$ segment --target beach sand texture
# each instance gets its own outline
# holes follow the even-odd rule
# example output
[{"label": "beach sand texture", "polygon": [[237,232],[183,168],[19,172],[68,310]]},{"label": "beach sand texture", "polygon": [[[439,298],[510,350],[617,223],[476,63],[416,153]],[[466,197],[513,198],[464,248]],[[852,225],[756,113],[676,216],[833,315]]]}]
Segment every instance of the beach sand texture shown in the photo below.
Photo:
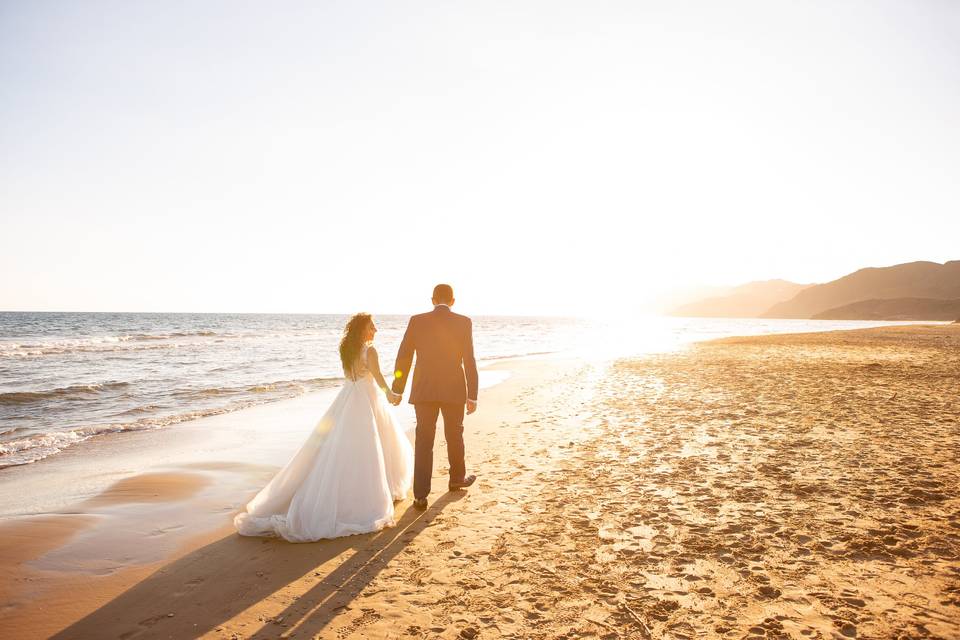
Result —
[{"label": "beach sand texture", "polygon": [[[687,352],[600,364],[552,361],[513,363],[515,377],[488,390],[467,434],[468,466],[481,477],[469,492],[446,493],[442,448],[430,508],[422,513],[398,504],[398,526],[382,532],[307,545],[238,537],[224,527],[119,589],[115,576],[96,595],[76,594],[69,616],[48,608],[56,638],[315,638],[706,638],[960,638],[960,404],[960,326],[914,327],[729,339],[698,345]],[[17,629],[4,637],[46,637],[19,615]],[[61,527],[51,525],[50,536],[62,536]],[[144,491],[133,482],[125,490]]]}]

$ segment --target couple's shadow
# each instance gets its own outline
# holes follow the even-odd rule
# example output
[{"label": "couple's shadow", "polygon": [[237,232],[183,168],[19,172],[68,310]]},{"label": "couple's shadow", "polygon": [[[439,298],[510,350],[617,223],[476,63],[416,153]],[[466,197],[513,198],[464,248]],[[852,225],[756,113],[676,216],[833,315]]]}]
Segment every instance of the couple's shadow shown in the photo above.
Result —
[{"label": "couple's shadow", "polygon": [[[52,637],[58,640],[103,637],[107,629],[116,630],[116,636],[124,639],[140,637],[189,638],[208,633],[303,577],[316,583],[304,592],[278,595],[278,599],[290,602],[284,609],[270,605],[267,619],[250,623],[236,631],[244,638],[275,638],[287,629],[295,628],[297,637],[312,637],[323,630],[379,573],[398,554],[441,513],[446,506],[463,498],[465,492],[450,492],[442,496],[425,511],[407,508],[397,521],[397,525],[374,534],[352,536],[310,544],[292,544],[273,539],[246,538],[232,534],[198,549],[162,568],[111,601]],[[344,559],[336,568],[317,569],[342,555]]]}]

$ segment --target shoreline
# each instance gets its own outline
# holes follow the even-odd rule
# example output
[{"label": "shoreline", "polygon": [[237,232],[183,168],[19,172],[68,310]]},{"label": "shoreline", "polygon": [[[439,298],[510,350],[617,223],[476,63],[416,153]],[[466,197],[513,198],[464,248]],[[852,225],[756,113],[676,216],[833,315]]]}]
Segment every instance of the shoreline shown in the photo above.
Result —
[{"label": "shoreline", "polygon": [[[298,400],[306,396],[336,392],[342,385],[344,378],[324,378],[324,386],[292,395],[246,401],[230,406],[201,409],[184,408],[186,412],[147,419],[142,423],[135,422],[125,423],[98,423],[76,427],[66,431],[36,433],[23,437],[27,439],[50,438],[57,440],[69,439],[71,435],[81,434],[76,441],[50,445],[46,444],[36,445],[37,449],[47,446],[57,447],[55,451],[29,461],[0,465],[0,480],[8,469],[12,474],[17,472],[13,470],[54,459],[63,453],[82,446],[91,440],[109,438],[120,435],[145,431],[173,428],[178,425],[204,419],[233,414],[264,406]],[[501,362],[509,362],[515,360],[555,357],[563,352],[545,352],[541,353],[493,358],[478,362],[478,366],[489,374],[493,372],[490,367]],[[495,378],[484,382],[489,386],[498,382]],[[0,445],[8,445],[17,441],[0,442]],[[33,448],[27,448],[22,450],[30,452]],[[267,383],[268,386],[276,383]]]},{"label": "shoreline", "polygon": [[[909,324],[870,329],[725,338],[699,343],[684,351],[599,362],[563,359],[495,363],[511,371],[511,377],[481,393],[481,409],[465,423],[468,465],[480,478],[468,492],[444,493],[445,454],[439,437],[430,509],[422,514],[398,503],[396,527],[372,534],[303,545],[238,537],[229,523],[234,512],[274,473],[275,465],[250,469],[242,457],[202,451],[176,466],[160,455],[149,472],[171,475],[123,484],[33,536],[29,581],[3,582],[19,590],[19,605],[3,594],[0,618],[16,637],[119,637],[304,638],[361,632],[377,637],[604,637],[613,634],[737,637],[872,637],[907,624],[917,637],[959,634],[948,613],[960,607],[960,570],[951,578],[948,566],[960,567],[960,499],[943,490],[951,477],[960,481],[959,465],[940,459],[960,438],[953,402],[939,391],[958,381],[960,326]],[[126,520],[145,519],[138,530],[117,530],[113,542],[149,540],[154,559],[100,575],[103,548],[89,532]],[[900,472],[884,450],[922,445],[938,471],[913,455],[912,473],[888,491],[882,485]],[[873,464],[870,455],[847,467],[855,446],[873,451],[883,475],[862,476],[858,470]],[[267,459],[300,440],[276,433],[281,445],[253,440]],[[193,537],[155,526],[188,518],[192,526],[209,523]],[[261,434],[270,416],[250,415],[238,430]],[[288,405],[288,422],[314,415],[317,407]],[[829,465],[803,467],[807,449]],[[188,448],[197,441],[187,428],[176,439]],[[161,499],[175,492],[154,481],[174,481],[177,500]],[[0,535],[18,553],[30,546]],[[875,512],[877,499],[886,500],[892,512]]]},{"label": "shoreline", "polygon": [[[131,417],[105,421],[95,412],[106,409],[96,397],[84,395],[102,387],[109,389],[137,384],[124,379],[79,383],[71,379],[58,378],[56,388],[15,391],[0,395],[50,397],[51,404],[30,405],[22,410],[41,416],[51,410],[54,423],[44,428],[21,421],[27,416],[14,413],[11,418],[15,427],[0,444],[0,450],[7,452],[0,457],[0,483],[6,472],[41,462],[92,440],[113,437],[135,431],[151,431],[217,415],[225,415],[267,404],[282,402],[340,387],[343,378],[277,378],[278,374],[263,378],[258,382],[247,380],[238,387],[222,379],[212,387],[199,390],[201,394],[226,392],[230,395],[242,389],[246,390],[225,405],[202,402],[171,405],[169,410],[152,413],[158,406],[137,404],[135,388],[130,402],[121,403],[128,410],[115,415]],[[502,360],[578,357],[585,359],[611,359],[628,355],[656,353],[681,349],[694,342],[726,335],[753,335],[778,332],[842,330],[896,324],[882,321],[826,321],[714,318],[692,319],[651,316],[636,319],[637,326],[628,328],[595,320],[581,319],[581,323],[592,324],[592,329],[580,335],[581,342],[550,350],[489,357],[478,361],[481,367],[493,366]],[[80,394],[90,407],[61,415],[53,398],[62,393]],[[217,335],[215,331],[198,331],[193,333],[175,332],[150,337],[184,339],[190,336]],[[598,337],[612,334],[632,336],[628,341],[612,343]],[[67,430],[58,430],[52,425],[70,424],[77,425]],[[102,340],[102,336],[78,339]],[[10,400],[15,407],[22,399]],[[169,384],[184,382],[170,378]],[[299,387],[299,392],[291,393],[291,387]],[[901,324],[916,324],[904,320]]]}]

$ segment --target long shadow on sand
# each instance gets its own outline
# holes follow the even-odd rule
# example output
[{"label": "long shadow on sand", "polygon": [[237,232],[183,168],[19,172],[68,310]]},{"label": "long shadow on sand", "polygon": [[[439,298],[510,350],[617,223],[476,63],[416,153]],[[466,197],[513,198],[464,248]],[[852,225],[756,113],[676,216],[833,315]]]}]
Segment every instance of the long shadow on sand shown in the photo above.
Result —
[{"label": "long shadow on sand", "polygon": [[[444,494],[424,513],[408,507],[394,527],[372,534],[352,536],[310,544],[292,544],[274,539],[247,538],[232,534],[205,546],[162,568],[110,602],[52,637],[57,640],[106,637],[128,638],[184,638],[197,637],[209,632],[297,580],[310,575],[317,583],[289,604],[286,610],[274,617],[283,619],[284,628],[296,627],[297,637],[311,637],[321,631],[398,554],[439,515],[445,506],[462,498],[462,491]],[[275,638],[285,629],[269,621],[241,628],[238,633],[246,638]],[[342,562],[325,575],[317,573],[317,568],[342,556]]]}]

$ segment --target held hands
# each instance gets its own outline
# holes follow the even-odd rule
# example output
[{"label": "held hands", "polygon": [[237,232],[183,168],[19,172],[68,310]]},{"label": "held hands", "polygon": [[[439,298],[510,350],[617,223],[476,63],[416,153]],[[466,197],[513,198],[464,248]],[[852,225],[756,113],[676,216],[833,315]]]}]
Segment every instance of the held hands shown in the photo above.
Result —
[{"label": "held hands", "polygon": [[402,399],[402,394],[398,394],[389,389],[385,389],[387,395],[387,399],[390,404],[394,406],[398,406]]},{"label": "held hands", "polygon": [[473,400],[466,400],[466,414],[469,415],[473,413],[477,410],[477,402]]}]

